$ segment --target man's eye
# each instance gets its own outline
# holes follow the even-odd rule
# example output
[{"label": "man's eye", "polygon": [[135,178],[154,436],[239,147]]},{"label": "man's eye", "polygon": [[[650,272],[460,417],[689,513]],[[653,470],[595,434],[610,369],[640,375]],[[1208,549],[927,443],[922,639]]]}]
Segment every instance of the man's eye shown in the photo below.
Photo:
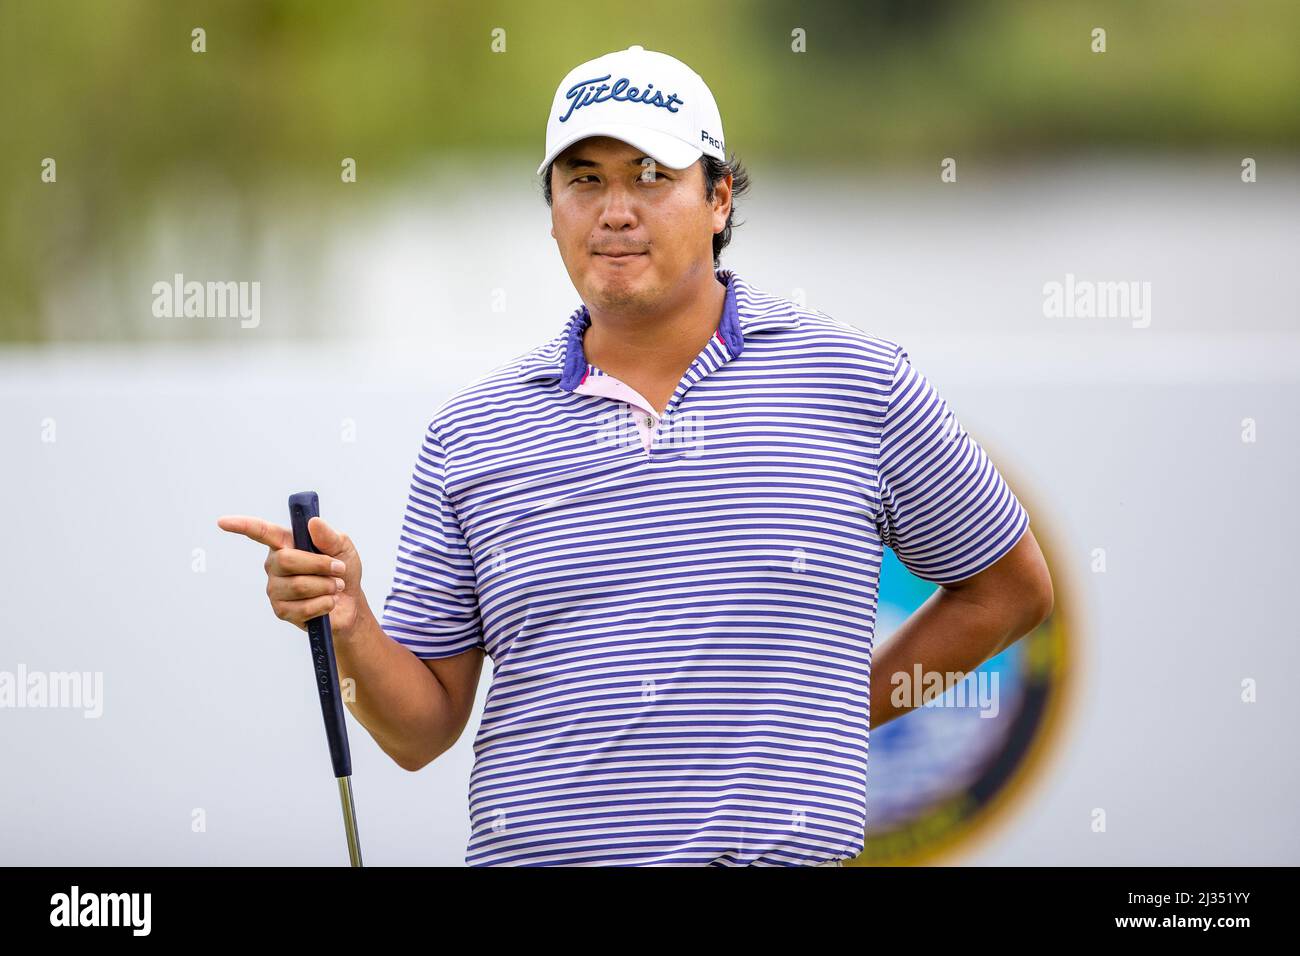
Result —
[{"label": "man's eye", "polygon": [[[572,180],[572,184],[581,184],[586,180],[596,180],[595,174],[589,174]],[[654,181],[658,181],[658,178],[668,179],[669,177],[661,171],[656,169],[654,172],[656,178]],[[646,175],[645,170],[636,177],[641,181],[648,182],[652,181]]]}]

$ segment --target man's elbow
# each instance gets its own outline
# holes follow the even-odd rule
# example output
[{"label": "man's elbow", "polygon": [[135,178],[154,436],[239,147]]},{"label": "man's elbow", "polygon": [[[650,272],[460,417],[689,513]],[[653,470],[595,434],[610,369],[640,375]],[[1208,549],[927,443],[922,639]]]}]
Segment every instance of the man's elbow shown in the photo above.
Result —
[{"label": "man's elbow", "polygon": [[1031,633],[1049,619],[1054,608],[1054,598],[1050,591],[1045,598],[1036,603],[1033,612],[1030,616],[1028,625],[1024,629],[1021,636]]},{"label": "man's elbow", "polygon": [[426,750],[417,754],[407,753],[389,753],[390,757],[403,769],[413,773],[419,771],[439,757],[449,749],[452,744],[433,750]]},{"label": "man's elbow", "polygon": [[1054,593],[1049,579],[1046,588],[1034,587],[1026,587],[1021,600],[1016,603],[1017,613],[1002,640],[991,653],[990,657],[1000,653],[1033,631],[1049,618],[1054,608]]},{"label": "man's elbow", "polygon": [[431,761],[425,760],[401,759],[394,757],[393,759],[398,765],[402,769],[412,773],[419,771]]},{"label": "man's elbow", "polygon": [[1051,615],[1054,609],[1054,589],[1047,567],[1043,565],[1039,573],[1026,583],[1025,615],[1023,619],[1022,630],[1015,635],[1016,639],[1031,632],[1045,622]]},{"label": "man's elbow", "polygon": [[1027,529],[1019,542],[997,562],[971,578],[947,587],[955,594],[995,616],[997,624],[991,624],[1003,635],[991,654],[996,654],[1043,624],[1053,613],[1055,598],[1050,572],[1032,531]]}]

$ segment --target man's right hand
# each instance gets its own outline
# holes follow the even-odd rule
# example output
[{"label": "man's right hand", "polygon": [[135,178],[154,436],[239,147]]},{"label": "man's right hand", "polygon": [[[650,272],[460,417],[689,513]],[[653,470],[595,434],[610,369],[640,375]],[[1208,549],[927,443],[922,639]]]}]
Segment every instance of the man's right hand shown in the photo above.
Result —
[{"label": "man's right hand", "polygon": [[268,576],[266,592],[276,616],[293,624],[305,631],[307,620],[328,614],[335,640],[347,640],[356,625],[370,610],[361,589],[361,561],[349,537],[333,529],[318,515],[309,520],[308,531],[320,554],[295,549],[291,530],[251,516],[227,515],[219,518],[217,523],[222,530],[243,535],[269,547],[269,553],[264,566]]}]

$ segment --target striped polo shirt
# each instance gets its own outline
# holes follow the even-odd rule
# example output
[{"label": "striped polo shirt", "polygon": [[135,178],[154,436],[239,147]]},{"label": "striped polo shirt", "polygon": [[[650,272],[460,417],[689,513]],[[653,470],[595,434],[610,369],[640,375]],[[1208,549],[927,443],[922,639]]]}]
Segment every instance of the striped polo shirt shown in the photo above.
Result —
[{"label": "striped polo shirt", "polygon": [[955,583],[992,564],[1015,544],[1028,525],[1027,513],[984,452],[899,345],[750,285],[730,270],[719,270],[727,295],[718,328],[687,369],[661,417],[633,389],[587,362],[581,343],[590,315],[581,305],[554,338],[459,390],[433,413],[415,464],[382,629],[421,659],[448,657],[480,646],[494,662],[469,784],[467,865],[810,865],[860,854],[866,826],[870,667],[883,547],[889,546],[909,570],[932,583]]}]

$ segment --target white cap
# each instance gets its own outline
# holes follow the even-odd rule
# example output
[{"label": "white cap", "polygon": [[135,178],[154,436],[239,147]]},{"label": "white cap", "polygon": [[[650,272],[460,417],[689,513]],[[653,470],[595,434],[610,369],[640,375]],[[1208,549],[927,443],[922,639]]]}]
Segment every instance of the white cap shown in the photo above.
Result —
[{"label": "white cap", "polygon": [[540,174],[565,148],[583,138],[602,135],[619,139],[643,151],[657,163],[668,168],[679,169],[689,166],[705,154],[725,161],[723,129],[720,114],[711,91],[697,73],[672,56],[636,45],[595,58],[571,70],[557,88],[547,126],[545,156],[536,173]]}]

